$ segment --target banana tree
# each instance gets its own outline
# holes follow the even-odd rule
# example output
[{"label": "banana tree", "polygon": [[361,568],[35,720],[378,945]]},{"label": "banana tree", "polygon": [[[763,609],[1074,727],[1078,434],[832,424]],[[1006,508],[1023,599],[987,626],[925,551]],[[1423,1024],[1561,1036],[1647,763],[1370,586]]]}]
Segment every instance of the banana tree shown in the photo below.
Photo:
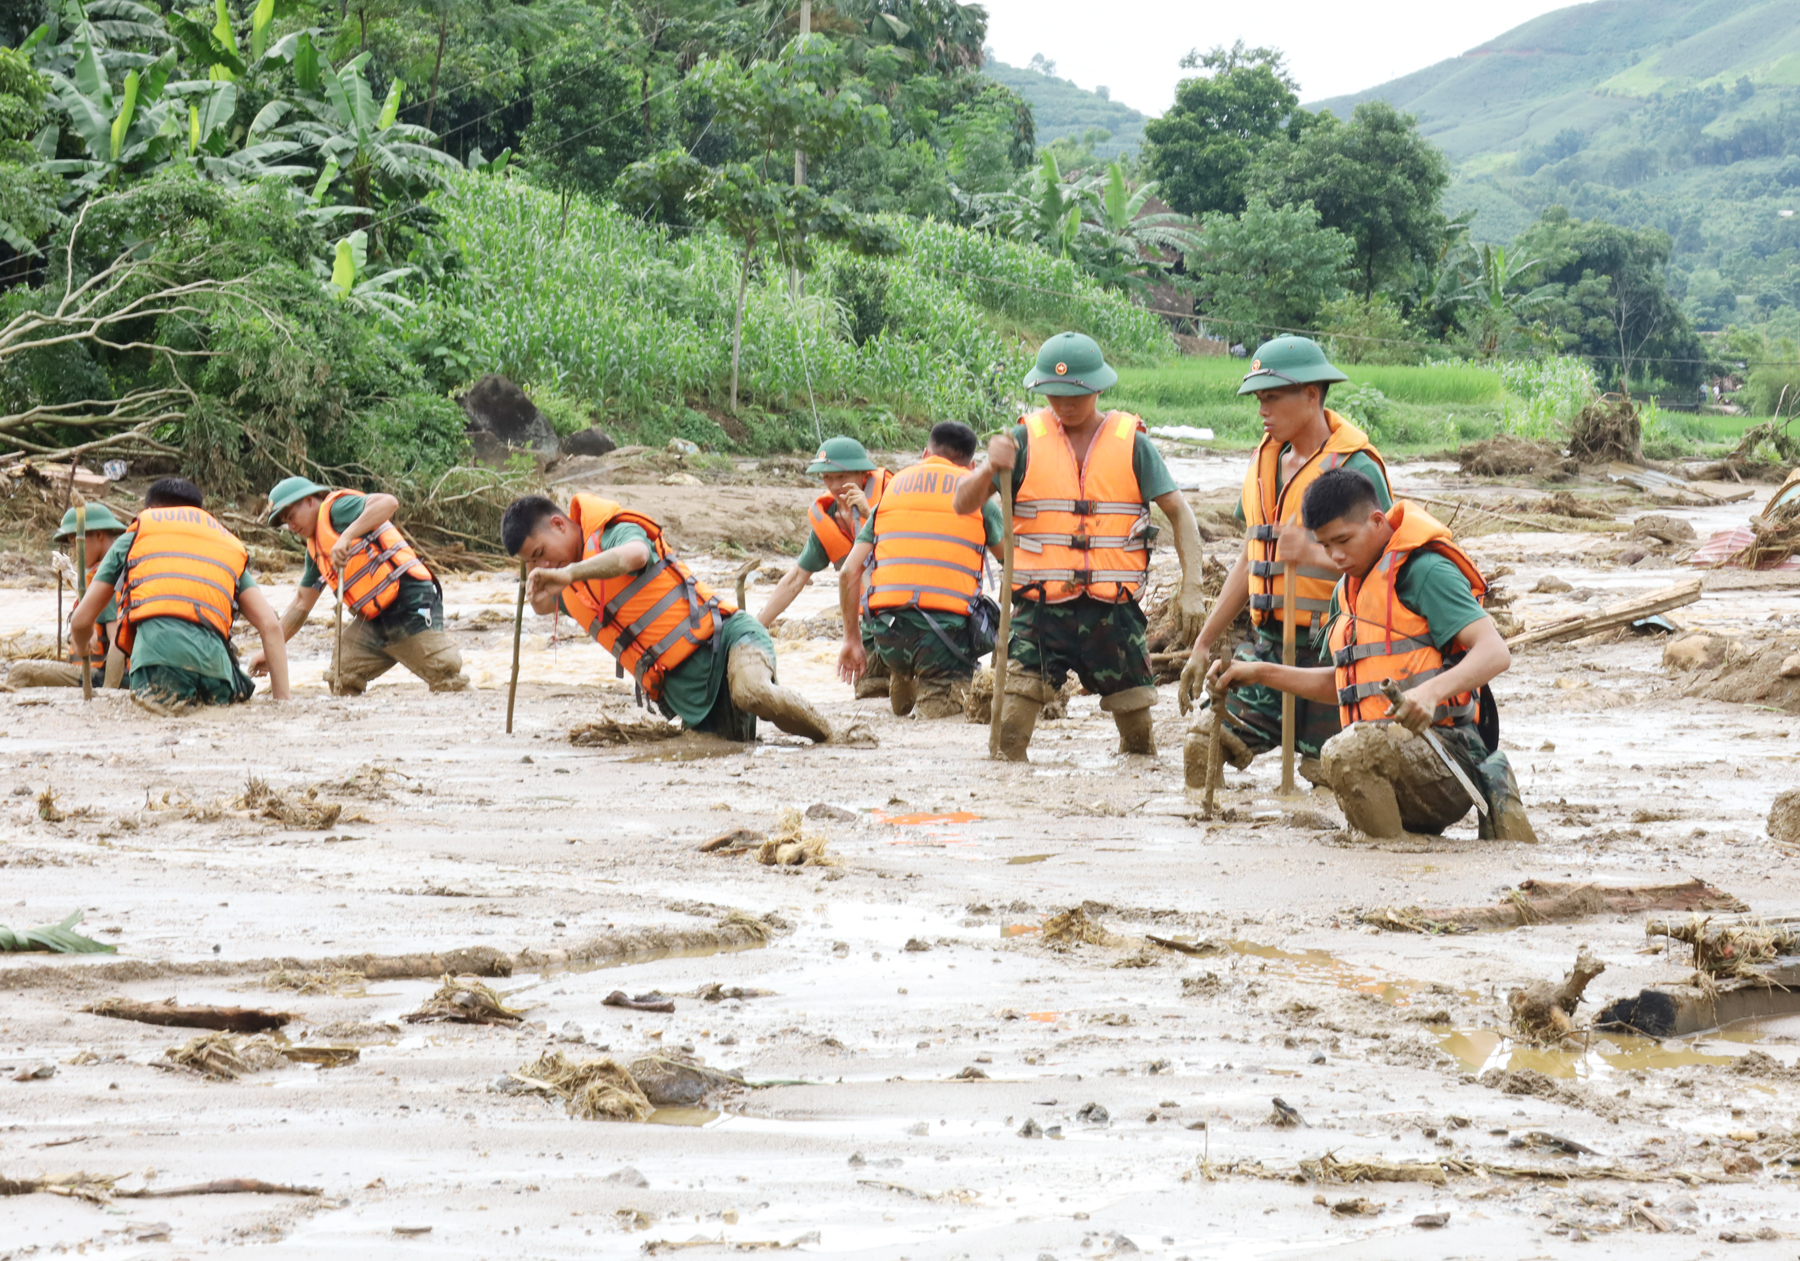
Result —
[{"label": "banana tree", "polygon": [[430,189],[444,186],[451,172],[461,168],[455,158],[429,145],[435,136],[425,128],[397,121],[405,84],[395,79],[384,101],[378,107],[364,72],[371,55],[366,51],[335,71],[323,56],[316,57],[324,100],[302,99],[295,108],[300,117],[273,130],[280,136],[312,147],[337,174],[327,183],[345,182],[349,203],[361,211],[361,227],[371,232],[370,247],[378,253],[380,240],[373,212],[379,202],[413,202]]},{"label": "banana tree", "polygon": [[321,261],[315,264],[329,292],[335,297],[363,313],[372,314],[396,323],[416,304],[404,295],[391,291],[393,286],[415,271],[409,266],[371,274],[368,270],[368,234],[359,228],[338,241],[334,248],[332,265],[327,269]]},{"label": "banana tree", "polygon": [[1527,317],[1549,302],[1549,295],[1542,287],[1527,290],[1531,276],[1541,265],[1541,260],[1508,253],[1503,246],[1483,243],[1474,254],[1474,273],[1463,285],[1459,296],[1463,301],[1464,321],[1482,358],[1491,358],[1497,354],[1507,334]]}]

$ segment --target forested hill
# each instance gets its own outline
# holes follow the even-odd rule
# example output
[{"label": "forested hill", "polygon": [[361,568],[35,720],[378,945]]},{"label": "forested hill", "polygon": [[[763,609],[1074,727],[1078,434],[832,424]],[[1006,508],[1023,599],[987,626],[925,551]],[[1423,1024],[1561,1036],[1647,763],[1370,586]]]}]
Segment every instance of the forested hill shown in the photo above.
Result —
[{"label": "forested hill", "polygon": [[[1792,267],[1800,241],[1800,188],[1800,5],[1792,0],[1600,0],[1551,12],[1451,59],[1362,93],[1317,104],[1344,117],[1361,101],[1379,99],[1417,116],[1422,129],[1458,166],[1445,206],[1451,212],[1476,209],[1475,238],[1508,241],[1547,205],[1561,202],[1578,215],[1666,229],[1675,240],[1674,268],[1711,285],[1722,270],[1726,289],[1800,302],[1800,272]],[[1771,256],[1784,254],[1787,260],[1770,268]]]},{"label": "forested hill", "polygon": [[982,73],[1021,95],[1032,106],[1037,143],[1044,146],[1064,136],[1078,142],[1089,129],[1099,127],[1111,133],[1110,139],[1093,145],[1094,156],[1105,161],[1140,148],[1142,142],[1143,114],[1097,91],[1084,90],[1071,81],[1032,69],[1015,67],[991,58],[984,65]]}]

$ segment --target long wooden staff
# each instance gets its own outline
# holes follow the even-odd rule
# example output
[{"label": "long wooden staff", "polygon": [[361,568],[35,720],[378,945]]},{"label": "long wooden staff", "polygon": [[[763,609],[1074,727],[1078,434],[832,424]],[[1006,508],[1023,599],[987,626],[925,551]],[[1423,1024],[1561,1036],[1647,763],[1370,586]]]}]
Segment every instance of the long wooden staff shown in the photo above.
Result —
[{"label": "long wooden staff", "polygon": [[510,735],[513,730],[513,722],[520,663],[523,612],[527,574],[525,562],[521,559],[514,631],[512,658],[505,731]]},{"label": "long wooden staff", "polygon": [[[77,579],[78,602],[85,597],[87,580],[86,508],[85,502],[76,507]],[[91,701],[93,693],[91,674],[88,658],[92,652],[91,641],[88,651],[77,664],[80,671],[84,701]],[[96,624],[95,633],[100,635],[100,642],[104,643],[104,634]]]},{"label": "long wooden staff", "polygon": [[334,695],[342,695],[343,595],[343,574],[341,568],[337,575],[336,590],[336,618],[332,684],[331,690]]},{"label": "long wooden staff", "polygon": [[[1282,690],[1282,777],[1280,791],[1281,796],[1295,796],[1296,702],[1294,692]],[[1296,665],[1297,652],[1296,633],[1297,564],[1290,560],[1283,563],[1283,665],[1291,669]]]},{"label": "long wooden staff", "polygon": [[1003,530],[1002,572],[1000,586],[1000,610],[993,656],[993,694],[991,704],[990,758],[1001,758],[1001,736],[1008,657],[1012,606],[1012,583],[1014,566],[1013,487],[1012,470],[1006,470],[1001,479],[1001,498]]}]

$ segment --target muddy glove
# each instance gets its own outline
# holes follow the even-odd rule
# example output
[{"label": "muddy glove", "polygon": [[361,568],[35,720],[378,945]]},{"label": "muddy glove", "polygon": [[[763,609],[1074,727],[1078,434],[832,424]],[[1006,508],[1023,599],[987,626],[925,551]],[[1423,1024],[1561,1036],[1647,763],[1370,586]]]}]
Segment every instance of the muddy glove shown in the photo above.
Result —
[{"label": "muddy glove", "polygon": [[1177,695],[1179,711],[1184,716],[1190,712],[1204,689],[1209,662],[1209,655],[1197,645],[1181,672]]},{"label": "muddy glove", "polygon": [[1184,582],[1176,595],[1176,622],[1173,640],[1177,643],[1195,643],[1204,628],[1208,611],[1207,598],[1197,583]]}]

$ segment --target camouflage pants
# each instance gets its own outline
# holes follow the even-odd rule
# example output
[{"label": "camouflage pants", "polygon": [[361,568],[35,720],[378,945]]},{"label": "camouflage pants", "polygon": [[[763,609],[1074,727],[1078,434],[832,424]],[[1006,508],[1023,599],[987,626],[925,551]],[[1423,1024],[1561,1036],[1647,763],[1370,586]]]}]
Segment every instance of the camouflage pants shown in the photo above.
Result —
[{"label": "camouflage pants", "polygon": [[[1227,732],[1239,739],[1252,755],[1281,748],[1283,692],[1261,685],[1234,688],[1226,698]],[[1338,707],[1295,697],[1296,750],[1301,758],[1317,758],[1324,743],[1338,733],[1340,729]],[[1235,660],[1280,663],[1282,659],[1281,626],[1271,622],[1238,647]],[[1330,664],[1329,654],[1315,649],[1309,628],[1297,628],[1296,667],[1311,668]]]},{"label": "camouflage pants", "polygon": [[172,666],[154,665],[133,668],[128,677],[128,685],[132,691],[153,702],[167,704],[225,705],[247,701],[254,694],[255,684],[233,660],[234,679],[224,679]]},{"label": "camouflage pants", "polygon": [[1155,689],[1155,679],[1150,667],[1145,615],[1134,601],[1108,603],[1085,597],[1052,605],[1035,600],[1014,598],[1008,659],[1023,670],[1038,675],[1051,690],[1060,688],[1068,673],[1073,672],[1089,692],[1104,697],[1139,688]]},{"label": "camouflage pants", "polygon": [[904,609],[867,614],[863,624],[863,644],[872,664],[879,659],[891,675],[911,675],[922,679],[953,678],[967,681],[973,676],[974,666],[971,660],[953,650],[951,644],[966,651],[966,618],[935,612],[932,616],[950,644],[946,644],[916,610]]},{"label": "camouflage pants", "polygon": [[347,617],[343,632],[343,655],[336,694],[361,696],[368,684],[398,664],[404,665],[434,692],[454,692],[468,688],[459,651],[443,630],[442,595],[435,592],[429,605],[396,617],[397,609],[374,621],[361,617]]},{"label": "camouflage pants", "polygon": [[[1370,836],[1396,836],[1402,831],[1436,834],[1465,817],[1473,807],[1465,789],[1445,767],[1425,739],[1392,722],[1357,722],[1328,741],[1322,752],[1322,770],[1351,826]],[[1473,725],[1431,728],[1447,751],[1486,800],[1490,811],[1478,819],[1480,838],[1535,842],[1536,838],[1523,807],[1509,762],[1503,752],[1489,752]]]}]

